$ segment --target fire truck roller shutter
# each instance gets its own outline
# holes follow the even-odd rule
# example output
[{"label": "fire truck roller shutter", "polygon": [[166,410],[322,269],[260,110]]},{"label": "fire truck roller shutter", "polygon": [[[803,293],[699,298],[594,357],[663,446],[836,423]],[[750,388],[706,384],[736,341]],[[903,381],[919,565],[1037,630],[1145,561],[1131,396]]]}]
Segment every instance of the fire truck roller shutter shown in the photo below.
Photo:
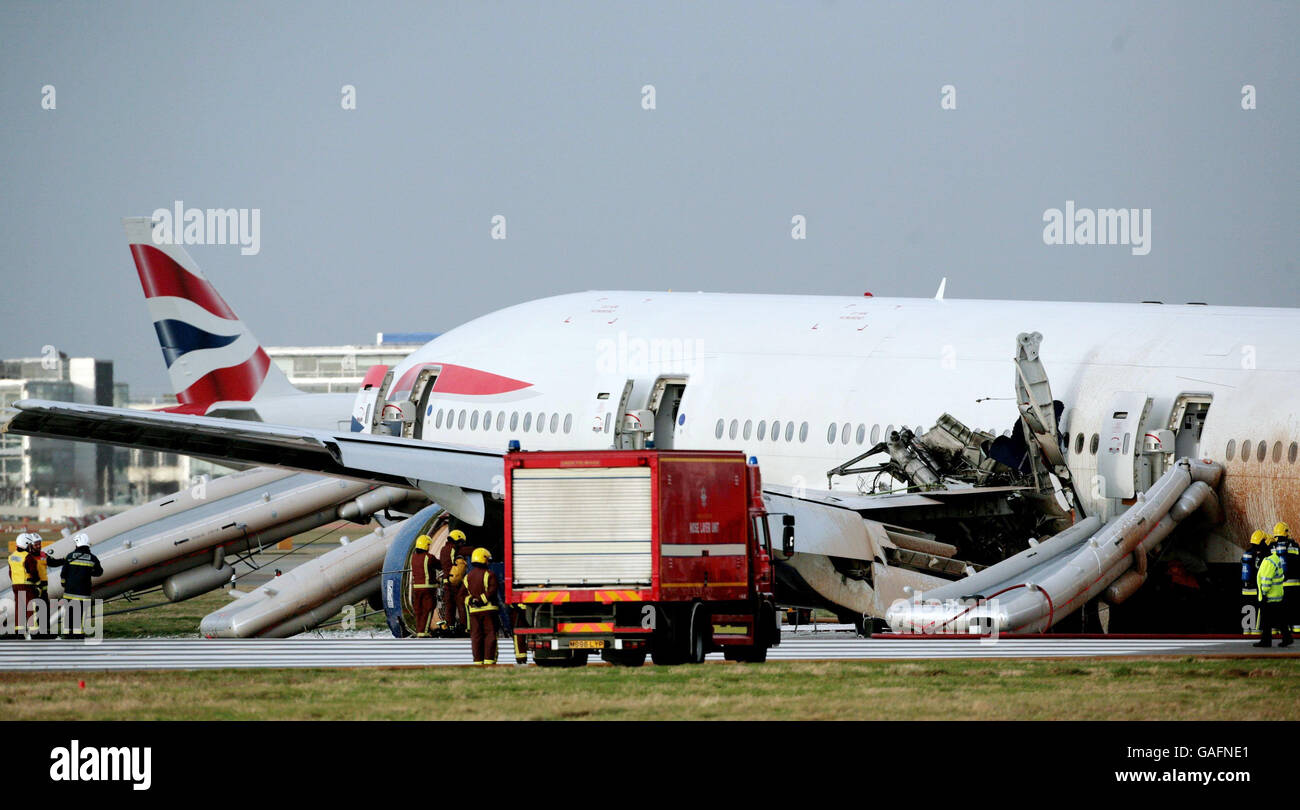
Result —
[{"label": "fire truck roller shutter", "polygon": [[607,467],[603,468],[517,469],[512,472],[512,524],[514,556],[514,585],[648,585],[651,580],[651,470],[647,467]]}]

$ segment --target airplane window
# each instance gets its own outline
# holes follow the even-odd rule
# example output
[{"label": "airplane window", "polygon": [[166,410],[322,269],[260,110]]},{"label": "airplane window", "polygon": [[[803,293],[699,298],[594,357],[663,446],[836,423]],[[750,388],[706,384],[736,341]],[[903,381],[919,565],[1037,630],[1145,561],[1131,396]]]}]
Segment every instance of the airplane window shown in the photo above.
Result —
[{"label": "airplane window", "polygon": [[574,416],[570,413],[566,414],[563,425],[563,432],[567,434],[571,432],[573,417]]},{"label": "airplane window", "polygon": [[785,432],[784,437],[786,442],[792,442],[793,440],[794,423],[792,421],[786,423]]},{"label": "airplane window", "polygon": [[439,409],[436,416],[435,424],[436,428],[441,428],[444,416],[444,412],[443,409]]},{"label": "airplane window", "polygon": [[1266,441],[1261,441],[1258,443],[1257,456],[1257,461],[1262,463],[1265,459],[1267,451],[1267,445]]},{"label": "airplane window", "polygon": [[1275,442],[1272,454],[1272,459],[1273,463],[1278,463],[1281,459],[1282,446],[1280,442]]},{"label": "airplane window", "polygon": [[1092,436],[1090,444],[1090,452],[1092,455],[1096,455],[1098,451],[1099,443],[1099,435],[1095,433]]},{"label": "airplane window", "polygon": [[535,430],[539,433],[544,432],[545,426],[546,414],[543,412],[538,412],[535,424]]},{"label": "airplane window", "polygon": [[765,437],[766,428],[766,424],[765,420],[760,420],[757,426],[756,439],[761,442]]},{"label": "airplane window", "polygon": [[715,429],[715,438],[721,439],[723,435],[725,425],[725,421],[723,419],[719,419],[716,424]]},{"label": "airplane window", "polygon": [[1085,435],[1081,432],[1076,436],[1075,447],[1075,454],[1082,454],[1085,439]]},{"label": "airplane window", "polygon": [[779,420],[773,420],[772,425],[771,437],[773,441],[778,441],[780,438],[780,428],[781,424]]},{"label": "airplane window", "polygon": [[496,423],[496,431],[503,431],[505,423],[505,415],[504,411],[500,411],[497,416]]},{"label": "airplane window", "polygon": [[805,442],[808,436],[809,426],[807,422],[804,422],[800,424],[799,437],[800,442]]},{"label": "airplane window", "polygon": [[1288,456],[1289,463],[1295,464],[1297,458],[1298,452],[1300,452],[1300,446],[1298,446],[1296,442],[1292,442],[1289,447]]},{"label": "airplane window", "polygon": [[1250,440],[1246,439],[1241,442],[1240,460],[1245,461],[1249,461],[1250,457],[1250,449],[1251,447]]},{"label": "airplane window", "polygon": [[841,432],[841,444],[848,444],[851,430],[851,424],[847,422],[843,424]]},{"label": "airplane window", "polygon": [[457,429],[463,429],[465,425],[466,415],[467,417],[467,412],[463,409],[459,411],[457,422]]},{"label": "airplane window", "polygon": [[881,429],[877,423],[872,425],[870,437],[870,442],[874,445],[879,442]]},{"label": "airplane window", "polygon": [[885,438],[888,439],[894,431],[894,426],[891,424],[886,427],[884,434]]},{"label": "airplane window", "polygon": [[559,417],[558,413],[552,413],[550,420],[549,431],[552,433],[557,433],[559,425]]},{"label": "airplane window", "polygon": [[745,440],[749,440],[751,435],[752,427],[752,420],[746,420],[743,427],[743,437]]},{"label": "airplane window", "polygon": [[483,420],[484,430],[491,430],[492,413],[489,409],[484,411]]},{"label": "airplane window", "polygon": [[856,444],[861,445],[864,443],[866,428],[865,424],[860,423],[857,428],[856,435]]},{"label": "airplane window", "polygon": [[728,434],[729,438],[733,440],[737,438],[739,423],[737,419],[732,419],[730,423]]},{"label": "airplane window", "polygon": [[834,442],[837,431],[837,425],[834,423],[832,423],[828,426],[827,439],[828,445]]},{"label": "airplane window", "polygon": [[1236,445],[1236,440],[1229,440],[1226,447],[1226,460],[1231,461],[1235,453]]},{"label": "airplane window", "polygon": [[512,432],[517,430],[518,426],[519,418],[519,412],[512,412],[510,419],[510,429]]},{"label": "airplane window", "polygon": [[472,411],[470,415],[469,429],[472,430],[477,429],[478,420],[478,416],[479,416],[477,411]]},{"label": "airplane window", "polygon": [[531,429],[532,415],[530,412],[525,412],[523,418],[523,424],[522,431],[527,432]]},{"label": "airplane window", "polygon": [[1130,442],[1130,433],[1126,432],[1123,437],[1122,454],[1126,456],[1129,452]]}]

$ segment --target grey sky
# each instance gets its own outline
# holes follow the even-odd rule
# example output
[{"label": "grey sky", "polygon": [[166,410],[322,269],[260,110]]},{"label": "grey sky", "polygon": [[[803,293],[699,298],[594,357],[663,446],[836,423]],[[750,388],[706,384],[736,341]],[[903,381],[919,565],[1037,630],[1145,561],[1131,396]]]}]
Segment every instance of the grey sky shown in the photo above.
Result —
[{"label": "grey sky", "polygon": [[[0,7],[0,164],[4,289],[0,302],[0,356],[37,355],[43,344],[117,360],[117,376],[142,393],[167,390],[166,375],[118,220],[184,201],[187,206],[261,208],[262,252],[245,258],[234,245],[190,250],[236,311],[267,345],[366,342],[379,330],[441,330],[505,305],[556,293],[600,287],[930,296],[945,275],[950,297],[1189,302],[1300,306],[1300,134],[1300,5],[1293,3],[905,3],[489,3],[433,4],[5,3]],[[1123,246],[1046,246],[1042,213],[1068,200],[1086,208],[1152,208],[1152,251],[1139,257]],[[508,217],[508,240],[489,239],[494,214]],[[957,110],[939,109],[943,84],[956,85]],[[808,239],[789,238],[794,214],[808,217]],[[339,107],[343,84],[357,86],[357,110]],[[1241,86],[1256,85],[1258,109],[1241,109]],[[656,86],[657,110],[640,108],[642,85]],[[41,109],[41,86],[56,86],[57,110]]]}]

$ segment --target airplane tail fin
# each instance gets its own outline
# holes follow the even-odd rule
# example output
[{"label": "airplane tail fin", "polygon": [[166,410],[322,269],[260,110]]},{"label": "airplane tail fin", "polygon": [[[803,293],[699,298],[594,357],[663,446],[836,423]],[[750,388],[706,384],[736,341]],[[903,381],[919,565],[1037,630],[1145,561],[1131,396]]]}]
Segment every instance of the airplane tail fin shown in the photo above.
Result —
[{"label": "airplane tail fin", "polygon": [[271,360],[247,326],[242,322],[207,279],[187,251],[180,245],[155,243],[151,218],[124,218],[123,223],[150,314],[181,412],[204,414],[215,402],[249,402],[268,396],[301,394]]}]

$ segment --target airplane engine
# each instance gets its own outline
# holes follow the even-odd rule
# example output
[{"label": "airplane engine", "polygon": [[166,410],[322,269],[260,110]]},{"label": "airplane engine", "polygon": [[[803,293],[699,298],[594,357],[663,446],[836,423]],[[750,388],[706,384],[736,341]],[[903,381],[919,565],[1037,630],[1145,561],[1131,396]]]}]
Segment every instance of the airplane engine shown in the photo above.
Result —
[{"label": "airplane engine", "polygon": [[414,614],[411,602],[408,573],[415,540],[422,534],[429,534],[433,541],[430,552],[437,555],[446,541],[449,515],[440,507],[435,503],[419,511],[403,524],[390,545],[384,560],[381,577],[380,596],[387,624],[394,637],[403,638],[411,634],[410,627],[414,626]]}]

